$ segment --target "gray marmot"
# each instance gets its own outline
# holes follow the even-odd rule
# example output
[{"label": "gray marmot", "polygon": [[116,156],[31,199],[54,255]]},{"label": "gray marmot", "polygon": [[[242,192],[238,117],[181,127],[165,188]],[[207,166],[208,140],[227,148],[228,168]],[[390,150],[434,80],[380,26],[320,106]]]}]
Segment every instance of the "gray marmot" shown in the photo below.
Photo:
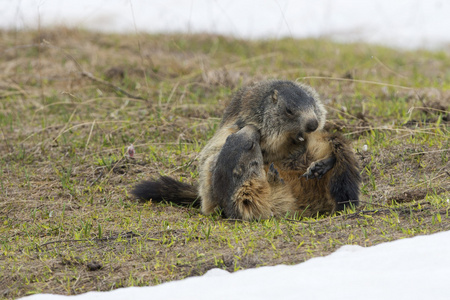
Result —
[{"label": "gray marmot", "polygon": [[311,87],[288,81],[274,80],[272,81],[264,81],[246,86],[237,92],[225,110],[222,121],[219,128],[215,134],[202,150],[199,157],[199,181],[198,192],[201,199],[201,208],[203,213],[208,214],[212,213],[216,206],[211,200],[212,194],[211,174],[213,174],[217,157],[228,136],[247,125],[253,125],[259,130],[261,137],[260,146],[265,164],[279,161],[300,150],[305,149],[304,137],[307,133],[322,129],[326,120],[326,111],[317,93]]},{"label": "gray marmot", "polygon": [[[357,203],[359,188],[359,173],[352,174],[349,185],[343,178],[334,178],[325,171],[345,165],[343,169],[329,174],[348,173],[348,163],[358,170],[353,154],[345,142],[343,144],[340,138],[333,138],[341,141],[334,148],[327,139],[332,137],[320,132],[325,122],[326,113],[318,96],[312,88],[287,81],[264,81],[243,88],[237,92],[225,112],[219,129],[200,153],[199,173],[200,177],[198,188],[176,181],[168,177],[162,177],[156,181],[145,181],[136,186],[132,193],[139,198],[173,202],[180,204],[189,204],[200,205],[204,214],[212,213],[218,207],[225,208],[224,204],[235,198],[219,201],[217,197],[220,183],[217,178],[227,179],[218,175],[229,164],[225,158],[225,166],[220,162],[221,152],[223,157],[235,152],[226,151],[230,146],[223,148],[229,136],[231,140],[245,140],[246,132],[253,132],[253,136],[258,136],[258,141],[251,140],[259,148],[261,159],[259,166],[264,165],[270,178],[276,171],[275,167],[281,171],[283,180],[272,181],[259,178],[256,182],[267,183],[273,188],[282,181],[295,188],[281,189],[280,198],[291,200],[279,200],[283,203],[289,203],[280,211],[298,211],[303,201],[294,201],[293,199],[303,198],[307,202],[315,201],[313,188],[311,195],[301,198],[301,192],[309,193],[309,189],[303,189],[302,179],[297,178],[304,173],[314,176],[319,171],[329,179],[330,186],[323,185],[323,190],[330,193],[326,205],[321,204],[319,209],[308,209],[308,211],[328,211],[336,209],[342,209],[343,205],[335,203],[348,202]],[[270,213],[233,213],[226,209],[224,214],[247,219],[275,215],[279,215],[278,210],[269,209]],[[234,191],[241,184],[223,184]],[[238,142],[239,154],[249,157]],[[300,197],[288,197],[286,192],[291,190]],[[351,159],[342,161],[337,158],[342,156]],[[263,198],[273,201],[274,195]],[[245,127],[241,134],[232,135]],[[342,190],[346,190],[343,196],[338,195]],[[272,168],[267,167],[269,163],[273,163]],[[243,172],[247,176],[251,173]],[[262,196],[264,193],[255,193]],[[247,161],[260,161],[257,159]],[[339,152],[344,148],[344,153]]]}]

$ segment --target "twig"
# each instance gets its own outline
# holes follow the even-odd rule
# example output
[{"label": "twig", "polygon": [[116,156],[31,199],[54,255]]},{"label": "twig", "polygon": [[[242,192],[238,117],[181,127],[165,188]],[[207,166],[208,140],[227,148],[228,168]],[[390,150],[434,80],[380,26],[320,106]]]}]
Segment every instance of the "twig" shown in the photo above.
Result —
[{"label": "twig", "polygon": [[145,100],[147,100],[143,98],[138,96],[133,95],[129,93],[123,89],[109,82],[96,77],[89,72],[85,71],[75,58],[69,53],[63,49],[59,47],[53,45],[44,39],[43,42],[37,45],[38,47],[43,46],[56,49],[62,51],[68,58],[74,62],[77,68],[81,73],[81,75],[90,79],[95,82],[108,86],[121,93],[129,97],[134,99]]},{"label": "twig", "polygon": [[104,85],[110,87],[119,92],[129,97],[134,99],[145,100],[147,100],[143,98],[138,96],[133,95],[129,93],[123,89],[109,82],[96,77],[92,74],[91,73],[86,71],[82,71],[81,74],[83,76],[88,78],[93,81]]},{"label": "twig", "polygon": [[37,247],[42,247],[47,246],[51,244],[62,243],[78,242],[95,241],[106,241],[116,239],[120,237],[123,238],[131,238],[139,236],[141,236],[141,234],[134,233],[133,231],[129,231],[129,232],[119,234],[109,237],[98,238],[90,239],[75,239],[61,240],[51,241],[40,245]]},{"label": "twig", "polygon": [[390,72],[400,77],[404,78],[408,78],[408,76],[406,76],[395,71],[389,67],[379,60],[376,56],[372,56],[373,59],[376,60],[376,61]]},{"label": "twig", "polygon": [[16,91],[12,92],[8,92],[1,94],[0,95],[0,99],[9,97],[19,95],[26,95],[23,92],[19,91]]},{"label": "twig", "polygon": [[410,87],[393,84],[391,84],[380,82],[368,80],[364,80],[352,79],[336,77],[318,76],[306,76],[302,77],[296,78],[296,81],[306,79],[320,79],[327,80],[344,81],[360,83],[378,85],[391,87],[409,90],[414,90],[414,88]]},{"label": "twig", "polygon": [[51,241],[38,246],[38,247],[42,247],[47,246],[51,244],[62,243],[63,243],[80,242],[91,241],[87,239],[70,239],[68,240],[61,240]]},{"label": "twig", "polygon": [[52,143],[53,143],[59,139],[59,138],[65,131],[72,119],[77,110],[77,108],[75,108],[72,113],[67,122],[58,134],[53,140]]},{"label": "twig", "polygon": [[[384,208],[382,209],[362,210],[352,213],[348,214],[344,214],[337,216],[319,220],[313,221],[305,221],[293,219],[286,219],[287,221],[301,223],[310,224],[319,223],[336,219],[347,218],[351,218],[362,215],[363,214],[373,213],[373,214],[389,212],[390,211],[397,211],[397,210],[405,212],[409,209],[418,205],[413,205],[401,207],[390,207],[385,205],[367,202],[367,201],[360,200],[361,203],[370,204],[370,205],[374,205]],[[425,209],[422,209],[418,211],[422,211]]]},{"label": "twig", "polygon": [[98,180],[104,176],[105,172],[101,171],[100,175],[89,185],[92,186],[98,181]]},{"label": "twig", "polygon": [[87,151],[88,145],[90,141],[92,133],[96,120],[94,120],[91,127],[90,131],[85,147],[85,152]]}]

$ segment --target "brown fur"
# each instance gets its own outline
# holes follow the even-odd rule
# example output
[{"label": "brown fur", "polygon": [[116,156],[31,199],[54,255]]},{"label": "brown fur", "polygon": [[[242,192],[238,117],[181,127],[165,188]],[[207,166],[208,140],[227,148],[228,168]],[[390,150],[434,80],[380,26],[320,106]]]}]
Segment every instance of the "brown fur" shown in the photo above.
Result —
[{"label": "brown fur", "polygon": [[[276,165],[281,177],[289,187],[296,200],[296,206],[295,210],[303,216],[312,216],[318,213],[332,212],[338,210],[342,210],[345,206],[358,205],[359,191],[359,186],[361,181],[358,163],[348,141],[338,134],[331,134],[324,132],[313,132],[308,138],[308,144],[307,151],[297,157],[293,157],[284,161],[280,165]],[[310,179],[301,176],[315,167],[317,163],[330,157],[335,157],[335,165],[320,178],[315,178]]]},{"label": "brown fur", "polygon": [[[349,178],[350,187],[338,187],[344,190],[348,188],[356,190],[353,199],[346,199],[357,206],[360,179],[356,160],[348,142],[340,135],[323,132],[315,132],[307,136],[307,148],[305,152],[295,155],[273,166],[279,172],[275,176],[269,166],[263,166],[268,178],[251,178],[245,182],[231,200],[236,204],[239,217],[245,220],[267,218],[273,216],[284,216],[289,213],[307,217],[313,216],[319,213],[330,213],[343,208],[337,202],[331,187],[336,176],[341,176],[351,170]],[[308,179],[302,176],[314,167],[317,162],[334,156],[336,161],[333,167],[320,178]]]},{"label": "brown fur", "polygon": [[267,218],[272,216],[272,203],[267,200],[271,198],[271,190],[269,186],[266,181],[258,179],[253,179],[247,181],[240,187],[230,201],[233,201],[237,211],[239,212],[241,218],[247,220],[257,218]]}]

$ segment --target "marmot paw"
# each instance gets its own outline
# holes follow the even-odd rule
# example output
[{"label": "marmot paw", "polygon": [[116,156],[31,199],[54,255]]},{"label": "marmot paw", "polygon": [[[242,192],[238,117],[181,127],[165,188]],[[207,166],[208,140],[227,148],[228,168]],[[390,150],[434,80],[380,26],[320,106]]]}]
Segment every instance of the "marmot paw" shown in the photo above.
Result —
[{"label": "marmot paw", "polygon": [[311,164],[307,170],[302,176],[302,177],[306,177],[308,179],[318,178],[319,179],[323,177],[334,165],[336,160],[334,156],[327,158],[311,163]]},{"label": "marmot paw", "polygon": [[267,176],[269,184],[270,183],[277,183],[284,184],[284,180],[281,178],[279,173],[277,169],[275,168],[273,163],[271,163],[271,164],[268,171]]}]

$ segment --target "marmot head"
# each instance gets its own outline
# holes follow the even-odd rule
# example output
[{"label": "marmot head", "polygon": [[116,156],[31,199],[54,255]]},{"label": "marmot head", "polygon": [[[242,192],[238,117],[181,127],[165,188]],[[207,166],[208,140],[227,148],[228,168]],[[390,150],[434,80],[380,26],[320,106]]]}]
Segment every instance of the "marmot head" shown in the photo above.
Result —
[{"label": "marmot head", "polygon": [[271,136],[277,130],[279,134],[286,134],[296,142],[303,142],[306,134],[322,129],[325,123],[326,117],[326,111],[318,95],[311,87],[294,83],[289,81],[274,81],[270,92],[266,100],[267,105],[266,110],[271,113],[266,113],[262,130],[263,136],[266,129]]},{"label": "marmot head", "polygon": [[251,84],[240,89],[235,95],[225,111],[221,124],[235,125],[241,128],[247,125],[255,125],[261,135],[260,147],[261,147],[265,164],[284,158],[297,149],[296,144],[303,145],[308,133],[322,129],[326,120],[326,111],[317,93],[311,87],[290,81],[276,80],[270,80]]},{"label": "marmot head", "polygon": [[252,125],[247,125],[234,134],[229,135],[219,154],[215,165],[215,169],[213,173],[212,184],[213,197],[225,207],[235,192],[232,187],[238,188],[246,181],[252,178],[264,177],[265,173],[263,167],[263,158],[260,146],[260,134],[257,128]]}]

